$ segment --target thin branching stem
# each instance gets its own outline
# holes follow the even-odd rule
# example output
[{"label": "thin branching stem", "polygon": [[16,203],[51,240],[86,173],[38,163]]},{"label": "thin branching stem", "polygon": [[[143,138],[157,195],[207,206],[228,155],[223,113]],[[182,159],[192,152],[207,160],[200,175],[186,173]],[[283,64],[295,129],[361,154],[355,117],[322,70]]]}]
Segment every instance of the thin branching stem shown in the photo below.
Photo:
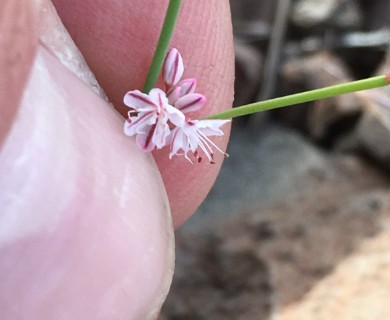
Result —
[{"label": "thin branching stem", "polygon": [[274,109],[288,106],[312,101],[331,97],[339,95],[386,86],[390,84],[390,75],[382,75],[352,82],[344,83],[300,93],[272,99],[253,103],[234,108],[226,111],[208,116],[207,119],[228,119]]},{"label": "thin branching stem", "polygon": [[179,12],[181,6],[182,0],[170,0],[161,32],[155,53],[147,75],[147,77],[144,85],[143,92],[147,93],[153,88],[154,88],[161,70],[164,60],[168,50],[169,45],[176,23]]}]

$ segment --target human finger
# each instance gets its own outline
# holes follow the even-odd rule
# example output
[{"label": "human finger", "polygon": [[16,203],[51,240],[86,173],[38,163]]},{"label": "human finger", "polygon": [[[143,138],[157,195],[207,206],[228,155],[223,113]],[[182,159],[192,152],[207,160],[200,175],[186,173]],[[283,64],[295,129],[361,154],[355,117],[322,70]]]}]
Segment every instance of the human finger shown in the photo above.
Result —
[{"label": "human finger", "polygon": [[135,144],[124,138],[120,129],[122,121],[116,112],[94,94],[45,49],[40,48],[33,64],[20,104],[13,104],[15,117],[5,134],[0,156],[0,284],[0,307],[2,319],[40,319],[111,319],[115,318],[146,319],[156,315],[167,292],[172,275],[173,263],[173,238],[171,220],[164,188],[159,174],[150,155],[137,153]]},{"label": "human finger", "polygon": [[[123,94],[130,89],[141,89],[154,51],[168,1],[121,0],[112,2],[89,0],[82,1],[72,0],[53,0],[60,15],[73,38],[110,99],[124,116],[127,108],[122,104]],[[182,53],[186,63],[186,76],[196,77],[198,81],[198,91],[206,95],[208,102],[200,114],[205,115],[231,107],[233,95],[233,49],[229,2],[225,0],[199,0],[197,1],[184,1],[181,13],[171,45],[178,48]],[[165,150],[154,154],[165,184],[170,202],[175,226],[179,226],[190,216],[203,200],[214,182],[222,162],[222,156],[216,156],[216,165],[202,164],[193,166],[180,157],[169,161]],[[226,125],[224,137],[214,140],[222,149],[226,148],[230,129]]]}]

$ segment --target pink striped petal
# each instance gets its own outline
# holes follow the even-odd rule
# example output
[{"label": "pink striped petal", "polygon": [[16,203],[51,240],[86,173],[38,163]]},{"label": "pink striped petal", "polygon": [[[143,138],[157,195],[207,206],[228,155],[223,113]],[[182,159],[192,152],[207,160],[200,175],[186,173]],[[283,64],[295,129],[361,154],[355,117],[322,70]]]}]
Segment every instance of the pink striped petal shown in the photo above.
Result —
[{"label": "pink striped petal", "polygon": [[153,100],[157,108],[156,111],[157,112],[159,113],[164,111],[165,107],[168,103],[168,100],[166,96],[165,92],[160,89],[156,88],[154,88],[149,92],[149,96],[151,100]]},{"label": "pink striped petal", "polygon": [[170,130],[168,125],[166,124],[162,124],[158,123],[156,126],[152,139],[152,143],[156,146],[157,149],[160,149],[166,146],[167,139],[170,133]]},{"label": "pink striped petal", "polygon": [[185,148],[185,146],[189,144],[187,143],[186,142],[186,137],[182,130],[178,127],[177,127],[171,131],[169,144],[170,142],[170,151],[169,158],[171,159],[174,155],[178,154],[178,150]]},{"label": "pink striped petal", "polygon": [[181,95],[180,94],[182,90],[180,86],[173,86],[172,89],[168,91],[167,96],[168,100],[170,105],[174,105],[178,99],[179,99]]},{"label": "pink striped petal", "polygon": [[185,122],[185,116],[181,111],[176,108],[169,105],[167,105],[166,108],[166,112],[169,120],[176,126],[182,126]]},{"label": "pink striped petal", "polygon": [[204,95],[196,93],[191,93],[181,97],[175,104],[175,107],[181,111],[185,113],[197,111],[201,109],[205,104],[206,103],[206,99]]},{"label": "pink striped petal", "polygon": [[181,87],[180,97],[191,93],[194,93],[196,88],[197,82],[195,78],[191,78],[180,81],[177,85],[179,87]]},{"label": "pink striped petal", "polygon": [[199,130],[203,132],[206,136],[220,136],[224,135],[223,131],[219,128],[222,126],[227,123],[231,122],[231,119],[223,120],[218,120],[220,119],[214,120],[209,120],[205,119],[207,120],[196,121],[196,125]]},{"label": "pink striped petal", "polygon": [[125,105],[136,110],[137,111],[147,111],[143,108],[154,107],[155,109],[155,104],[150,98],[148,95],[143,93],[138,90],[134,90],[126,93],[124,97],[123,101]]},{"label": "pink striped petal", "polygon": [[145,152],[150,152],[154,150],[155,146],[155,144],[151,141],[151,137],[148,136],[148,134],[137,134],[136,138],[136,142],[139,148]]},{"label": "pink striped petal", "polygon": [[165,84],[169,86],[173,86],[177,84],[180,80],[184,72],[184,67],[183,60],[178,50],[174,48],[170,50],[169,51],[166,57],[163,68],[163,77]]},{"label": "pink striped petal", "polygon": [[125,122],[124,131],[127,136],[132,136],[145,131],[145,128],[147,128],[153,124],[157,121],[157,117],[154,113],[150,112],[148,113],[144,113],[134,117],[129,117]]}]

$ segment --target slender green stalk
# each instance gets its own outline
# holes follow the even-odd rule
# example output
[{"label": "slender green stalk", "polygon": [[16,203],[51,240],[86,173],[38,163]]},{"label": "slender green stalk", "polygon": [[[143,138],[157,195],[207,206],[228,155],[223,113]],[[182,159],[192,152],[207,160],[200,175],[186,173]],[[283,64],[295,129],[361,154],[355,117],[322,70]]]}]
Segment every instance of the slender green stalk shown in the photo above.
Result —
[{"label": "slender green stalk", "polygon": [[264,111],[288,106],[301,103],[327,98],[343,94],[381,87],[385,86],[390,84],[390,75],[384,75],[382,76],[378,76],[356,81],[331,86],[291,95],[253,103],[235,108],[219,113],[208,116],[207,119],[228,119],[241,116]]},{"label": "slender green stalk", "polygon": [[147,93],[154,87],[156,83],[162,67],[164,60],[168,50],[169,45],[176,23],[182,0],[170,0],[161,32],[160,36],[154,56],[144,85],[143,92]]}]

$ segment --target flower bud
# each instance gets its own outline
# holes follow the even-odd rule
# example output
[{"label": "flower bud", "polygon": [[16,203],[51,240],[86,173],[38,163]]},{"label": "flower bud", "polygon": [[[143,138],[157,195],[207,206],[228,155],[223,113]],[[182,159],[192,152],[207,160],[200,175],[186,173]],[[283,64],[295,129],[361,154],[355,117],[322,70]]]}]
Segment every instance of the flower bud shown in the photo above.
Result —
[{"label": "flower bud", "polygon": [[178,50],[174,48],[168,51],[163,68],[163,77],[164,81],[167,86],[173,86],[177,84],[180,80],[184,72],[184,67],[183,60]]}]

